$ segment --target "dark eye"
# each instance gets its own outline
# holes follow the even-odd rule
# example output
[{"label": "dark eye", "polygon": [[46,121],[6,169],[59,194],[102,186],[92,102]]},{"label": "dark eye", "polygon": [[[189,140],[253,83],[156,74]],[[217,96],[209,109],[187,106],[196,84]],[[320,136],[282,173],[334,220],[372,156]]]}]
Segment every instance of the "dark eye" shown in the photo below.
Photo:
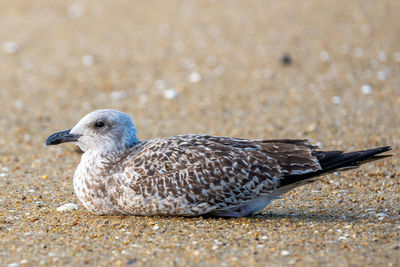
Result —
[{"label": "dark eye", "polygon": [[100,121],[99,121],[95,123],[95,127],[100,128],[104,126],[106,124],[104,122]]}]

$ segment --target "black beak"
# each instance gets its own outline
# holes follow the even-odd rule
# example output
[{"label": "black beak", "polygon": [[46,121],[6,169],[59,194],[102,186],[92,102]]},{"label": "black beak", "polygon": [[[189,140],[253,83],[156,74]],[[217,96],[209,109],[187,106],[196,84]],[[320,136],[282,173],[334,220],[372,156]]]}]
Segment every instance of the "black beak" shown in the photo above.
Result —
[{"label": "black beak", "polygon": [[61,143],[70,142],[74,142],[78,141],[78,140],[81,135],[77,134],[70,134],[70,130],[66,130],[64,131],[58,132],[51,135],[47,138],[45,142],[45,146],[53,145],[57,145]]}]

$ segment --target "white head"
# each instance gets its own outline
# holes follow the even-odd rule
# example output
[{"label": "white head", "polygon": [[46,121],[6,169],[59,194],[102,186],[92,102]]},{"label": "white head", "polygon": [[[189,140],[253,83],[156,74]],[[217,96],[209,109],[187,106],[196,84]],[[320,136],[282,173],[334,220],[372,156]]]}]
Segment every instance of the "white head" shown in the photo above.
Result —
[{"label": "white head", "polygon": [[66,142],[73,142],[79,146],[84,151],[90,150],[99,152],[116,151],[121,151],[137,143],[138,143],[137,135],[137,131],[130,117],[124,113],[116,110],[106,109],[102,109],[91,112],[82,118],[71,130],[55,133],[47,138],[45,145],[55,145]]}]

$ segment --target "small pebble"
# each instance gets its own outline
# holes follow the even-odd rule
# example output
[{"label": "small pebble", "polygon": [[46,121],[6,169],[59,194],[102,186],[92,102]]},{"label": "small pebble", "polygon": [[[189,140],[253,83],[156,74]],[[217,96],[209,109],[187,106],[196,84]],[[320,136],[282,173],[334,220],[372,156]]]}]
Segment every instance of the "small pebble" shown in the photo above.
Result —
[{"label": "small pebble", "polygon": [[329,53],[326,51],[321,51],[319,55],[321,60],[324,61],[328,61],[330,57]]},{"label": "small pebble", "polygon": [[140,94],[139,97],[139,103],[143,105],[145,105],[148,101],[148,96],[145,94]]},{"label": "small pebble", "polygon": [[197,65],[194,59],[192,58],[185,58],[181,60],[182,64],[186,69],[191,70],[195,70],[197,69]]},{"label": "small pebble", "polygon": [[282,250],[281,253],[282,256],[286,256],[290,255],[290,252],[287,250]]},{"label": "small pebble", "polygon": [[82,57],[82,64],[86,66],[90,66],[93,65],[94,61],[94,57],[91,55],[89,54]]},{"label": "small pebble", "polygon": [[292,56],[288,53],[284,53],[286,54],[283,54],[280,61],[281,61],[282,65],[289,65],[291,64],[293,60],[292,61]]},{"label": "small pebble", "polygon": [[389,71],[386,69],[382,70],[377,72],[377,78],[380,80],[385,80],[387,79],[389,75]]},{"label": "small pebble", "polygon": [[112,91],[110,95],[113,100],[118,100],[126,98],[128,95],[129,94],[125,91]]},{"label": "small pebble", "polygon": [[384,213],[379,213],[375,215],[378,217],[385,218],[386,218],[390,217],[386,214]]},{"label": "small pebble", "polygon": [[366,84],[362,86],[361,89],[362,94],[367,95],[372,93],[372,87],[370,85]]},{"label": "small pebble", "polygon": [[379,61],[384,62],[386,61],[386,55],[384,51],[380,51],[378,54],[378,57]]},{"label": "small pebble", "polygon": [[59,212],[63,212],[75,210],[78,210],[78,205],[77,205],[74,203],[67,203],[57,208],[58,213]]},{"label": "small pebble", "polygon": [[342,103],[342,100],[340,96],[335,96],[333,97],[332,98],[332,102],[337,105]]},{"label": "small pebble", "polygon": [[84,14],[85,10],[84,6],[80,3],[75,3],[70,6],[69,6],[68,10],[68,14],[70,18],[75,19],[79,18],[80,17]]},{"label": "small pebble", "polygon": [[164,93],[164,98],[169,99],[173,99],[177,97],[178,93],[176,90],[171,88],[171,89],[166,90]]},{"label": "small pebble", "polygon": [[14,107],[18,109],[21,109],[25,107],[25,103],[23,101],[19,100],[15,100],[14,103]]},{"label": "small pebble", "polygon": [[153,228],[153,230],[157,230],[161,227],[159,225],[155,225]]},{"label": "small pebble", "polygon": [[31,140],[31,135],[28,134],[24,134],[23,138],[25,142],[27,142]]},{"label": "small pebble", "polygon": [[136,263],[137,259],[135,258],[130,260],[127,262],[128,265]]},{"label": "small pebble", "polygon": [[200,73],[196,72],[192,72],[189,76],[189,81],[193,83],[197,83],[197,82],[201,81],[202,77],[201,77]]},{"label": "small pebble", "polygon": [[9,42],[5,42],[2,47],[5,52],[10,54],[14,54],[18,52],[20,47],[19,48],[19,44],[15,42],[11,41]]},{"label": "small pebble", "polygon": [[312,132],[315,131],[315,130],[317,126],[316,124],[312,123],[310,124],[306,127],[308,131]]}]

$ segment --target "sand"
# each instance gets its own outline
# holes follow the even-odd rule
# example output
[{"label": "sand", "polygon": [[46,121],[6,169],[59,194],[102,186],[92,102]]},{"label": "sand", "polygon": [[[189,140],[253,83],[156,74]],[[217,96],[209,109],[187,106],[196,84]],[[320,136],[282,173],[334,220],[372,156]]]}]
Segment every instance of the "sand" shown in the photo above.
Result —
[{"label": "sand", "polygon": [[[400,266],[400,173],[398,169],[400,133],[400,30],[400,1],[210,1],[72,1],[15,0],[3,1],[0,18],[0,266],[234,266]],[[327,176],[319,182],[296,189],[255,217],[238,219],[164,217],[96,216],[85,210],[73,192],[72,177],[81,155],[72,145],[43,148],[44,139],[53,132],[71,128],[84,114],[99,108],[115,108],[131,114],[142,139],[188,133],[198,133],[251,138],[308,138],[320,143],[324,148],[353,150],[392,144],[394,157],[366,165],[357,170]],[[58,212],[57,208],[67,203],[77,203],[79,210]]]}]

